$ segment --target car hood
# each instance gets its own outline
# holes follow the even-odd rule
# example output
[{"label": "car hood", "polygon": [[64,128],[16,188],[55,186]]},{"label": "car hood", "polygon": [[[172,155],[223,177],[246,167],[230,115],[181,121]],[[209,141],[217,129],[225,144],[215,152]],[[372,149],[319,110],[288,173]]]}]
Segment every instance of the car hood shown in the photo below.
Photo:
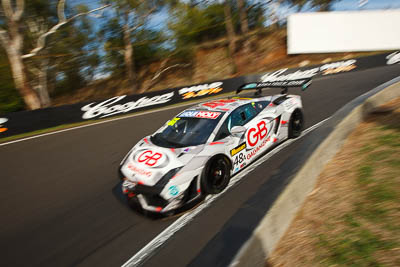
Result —
[{"label": "car hood", "polygon": [[204,148],[204,145],[195,146],[180,148],[166,148],[158,146],[152,143],[148,137],[137,144],[133,148],[128,154],[122,163],[121,167],[121,171],[124,175],[127,178],[133,182],[149,186],[153,186],[166,174],[170,171],[177,168],[181,168],[184,166]]}]

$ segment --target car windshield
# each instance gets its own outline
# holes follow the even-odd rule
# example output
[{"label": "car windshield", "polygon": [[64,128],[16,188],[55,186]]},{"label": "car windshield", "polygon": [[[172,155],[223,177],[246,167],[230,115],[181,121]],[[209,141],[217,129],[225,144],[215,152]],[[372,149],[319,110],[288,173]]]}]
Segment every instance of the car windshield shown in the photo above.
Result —
[{"label": "car windshield", "polygon": [[[160,132],[151,137],[151,141],[155,144],[159,146],[171,148],[177,148],[191,146],[196,146],[205,143],[215,128],[222,117],[222,114],[218,112],[217,118],[212,114],[216,118],[195,117],[195,115],[187,117],[181,112],[182,117],[179,116],[171,120],[166,124],[169,125]],[[217,113],[217,112],[204,112],[205,115],[212,113]]]}]

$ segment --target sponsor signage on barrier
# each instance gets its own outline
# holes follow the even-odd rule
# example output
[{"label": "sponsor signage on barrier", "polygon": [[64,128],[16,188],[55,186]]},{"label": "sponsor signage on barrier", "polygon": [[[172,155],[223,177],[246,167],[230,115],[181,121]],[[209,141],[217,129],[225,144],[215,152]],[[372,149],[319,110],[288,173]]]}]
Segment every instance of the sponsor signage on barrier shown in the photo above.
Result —
[{"label": "sponsor signage on barrier", "polygon": [[321,66],[319,69],[322,75],[326,75],[338,73],[343,72],[347,72],[352,70],[356,68],[357,66],[356,67],[357,60],[355,59],[351,59],[351,60],[336,62],[326,64]]},{"label": "sponsor signage on barrier", "polygon": [[[31,111],[25,111],[10,113],[5,115],[6,118],[0,118],[0,137],[4,137],[72,123],[81,122],[90,119],[98,119],[160,107],[183,102],[189,100],[235,91],[240,86],[246,83],[254,83],[263,82],[267,85],[276,86],[288,86],[287,80],[298,80],[305,79],[317,76],[329,75],[346,72],[396,64],[400,62],[400,51],[360,58],[346,60],[324,64],[317,66],[306,67],[291,69],[282,69],[261,75],[245,76],[189,86],[170,89],[138,95],[126,95],[118,96],[96,102],[83,103],[47,108]],[[207,103],[209,105],[221,105],[225,103],[216,101]],[[215,115],[205,114],[211,118]]]},{"label": "sponsor signage on barrier", "polygon": [[182,96],[182,99],[186,99],[193,98],[200,96],[216,94],[222,91],[223,89],[223,82],[212,82],[214,83],[197,85],[183,88],[178,91],[180,96]]},{"label": "sponsor signage on barrier", "polygon": [[126,102],[122,104],[120,101],[124,99],[126,95],[114,97],[106,100],[97,104],[93,103],[84,106],[80,109],[85,112],[82,116],[83,119],[92,119],[96,117],[101,118],[123,113],[126,113],[139,108],[157,105],[169,102],[173,98],[174,92],[164,94],[155,96],[149,98],[145,96],[135,101]]},{"label": "sponsor signage on barrier", "polygon": [[390,54],[386,57],[387,61],[387,65],[391,65],[393,64],[400,63],[400,51],[396,51],[398,52],[395,52],[391,54]]},{"label": "sponsor signage on barrier", "polygon": [[[214,82],[170,89],[137,95],[125,95],[112,97],[108,99],[94,102],[74,104],[42,109],[31,111],[24,111],[7,114],[8,119],[12,119],[12,127],[10,124],[6,133],[0,135],[3,137],[52,127],[65,124],[80,122],[87,120],[106,118],[118,115],[133,113],[138,111],[151,109],[155,108],[183,102],[194,99],[200,99],[212,95],[217,95],[223,92],[229,92],[235,90],[236,86],[244,83],[244,77],[238,77]],[[199,114],[213,119],[215,114]]]},{"label": "sponsor signage on barrier", "polygon": [[[304,79],[311,78],[317,75],[325,75],[334,74],[338,73],[351,71],[357,67],[356,62],[357,64],[357,59],[351,59],[351,60],[335,62],[322,65],[319,67],[314,67],[310,69],[299,69],[294,72],[290,73],[286,73],[289,69],[287,68],[275,71],[271,73],[264,74],[261,78],[261,81],[267,83],[275,83],[279,84],[279,82],[283,82],[290,80],[299,80]],[[284,82],[283,85],[285,86]]]},{"label": "sponsor signage on barrier", "polygon": [[1,133],[5,132],[9,129],[4,126],[4,124],[9,120],[6,118],[0,118],[0,133]]},{"label": "sponsor signage on barrier", "polygon": [[297,80],[310,78],[314,76],[319,73],[319,68],[315,68],[307,70],[301,71],[303,70],[298,70],[295,72],[287,74],[283,74],[289,69],[285,68],[274,72],[265,74],[261,77],[261,81],[265,83],[269,82],[273,83],[274,82],[280,82],[290,80]]}]

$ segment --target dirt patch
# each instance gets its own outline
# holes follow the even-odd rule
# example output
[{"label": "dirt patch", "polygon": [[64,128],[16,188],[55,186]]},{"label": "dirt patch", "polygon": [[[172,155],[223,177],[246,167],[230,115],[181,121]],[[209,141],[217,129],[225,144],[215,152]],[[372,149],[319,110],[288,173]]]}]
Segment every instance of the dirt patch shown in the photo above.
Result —
[{"label": "dirt patch", "polygon": [[318,179],[316,187],[306,200],[288,230],[278,243],[277,247],[268,260],[267,266],[400,266],[400,97],[382,107],[372,114],[353,131],[346,141],[340,152],[327,164]]}]

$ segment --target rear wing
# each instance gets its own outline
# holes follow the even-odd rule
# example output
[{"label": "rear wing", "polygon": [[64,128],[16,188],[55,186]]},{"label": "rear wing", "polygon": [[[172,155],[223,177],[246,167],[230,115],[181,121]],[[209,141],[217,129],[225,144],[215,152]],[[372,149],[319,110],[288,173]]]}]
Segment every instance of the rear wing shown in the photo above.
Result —
[{"label": "rear wing", "polygon": [[301,87],[303,92],[311,83],[311,78],[304,78],[306,79],[286,80],[281,81],[265,82],[259,82],[247,83],[242,85],[236,90],[236,94],[237,94],[244,90],[257,90],[256,94],[261,94],[261,89],[270,88],[282,88],[282,94],[286,94],[288,90],[289,87]]}]

